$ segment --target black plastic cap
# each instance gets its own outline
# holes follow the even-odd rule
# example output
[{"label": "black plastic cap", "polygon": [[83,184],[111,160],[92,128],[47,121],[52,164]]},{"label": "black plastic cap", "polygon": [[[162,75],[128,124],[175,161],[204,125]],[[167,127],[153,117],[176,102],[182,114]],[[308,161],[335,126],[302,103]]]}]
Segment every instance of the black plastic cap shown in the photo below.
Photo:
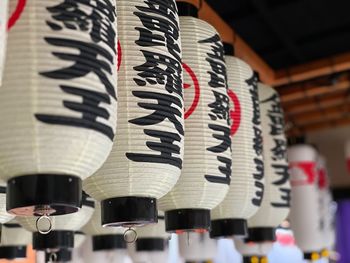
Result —
[{"label": "black plastic cap", "polygon": [[52,258],[53,260],[54,258],[55,262],[68,262],[72,261],[72,251],[68,249],[61,249],[56,252],[55,251],[53,256],[52,253],[48,252],[45,253],[45,262],[51,262]]},{"label": "black plastic cap", "polygon": [[165,218],[166,232],[177,233],[192,231],[208,231],[210,228],[210,210],[202,209],[176,209],[178,210],[165,211]]},{"label": "black plastic cap", "polygon": [[75,247],[74,246],[74,232],[72,231],[51,231],[51,232],[45,235],[41,234],[37,232],[33,233],[33,249],[38,250],[53,250],[65,248],[67,249]]},{"label": "black plastic cap", "polygon": [[5,259],[10,260],[22,258],[26,258],[26,246],[1,246],[0,249],[0,259]]},{"label": "black plastic cap", "polygon": [[262,228],[257,227],[255,228],[248,228],[248,237],[246,240],[246,242],[275,242],[276,240],[275,228],[271,228],[265,227],[267,228],[260,227]]},{"label": "black plastic cap", "polygon": [[222,219],[218,220],[215,220],[211,221],[211,225],[210,236],[212,238],[222,238],[235,236],[238,237],[247,237],[248,233],[248,230],[247,221],[243,219]]},{"label": "black plastic cap", "polygon": [[93,251],[113,250],[114,249],[126,249],[127,245],[124,239],[124,236],[119,234],[114,234],[116,235],[102,235],[94,236],[92,237]]},{"label": "black plastic cap", "polygon": [[158,214],[157,207],[157,202],[155,198],[137,197],[133,197],[121,197],[108,199],[101,201],[101,220],[104,227],[108,226],[112,226],[116,227],[121,226],[127,227],[143,225],[158,222],[157,215]]},{"label": "black plastic cap", "polygon": [[224,45],[224,49],[225,55],[235,56],[234,55],[234,46],[232,44],[224,42],[223,45]]},{"label": "black plastic cap", "polygon": [[79,177],[63,175],[55,175],[41,174],[39,175],[29,175],[11,178],[7,183],[7,209],[10,213],[21,216],[40,216],[45,212],[51,216],[67,214],[77,212],[82,205],[82,181]]},{"label": "black plastic cap", "polygon": [[194,5],[190,3],[178,1],[176,1],[177,6],[178,10],[178,15],[181,16],[189,16],[193,17],[198,18],[198,8]]},{"label": "black plastic cap", "polygon": [[136,242],[136,251],[164,251],[166,247],[166,240],[161,238],[139,238]]}]

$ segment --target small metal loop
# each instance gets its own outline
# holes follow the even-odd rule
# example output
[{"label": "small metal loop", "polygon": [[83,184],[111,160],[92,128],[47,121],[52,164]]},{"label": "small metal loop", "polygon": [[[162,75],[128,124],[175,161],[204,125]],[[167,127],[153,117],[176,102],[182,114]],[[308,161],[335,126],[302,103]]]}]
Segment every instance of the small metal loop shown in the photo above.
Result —
[{"label": "small metal loop", "polygon": [[[47,215],[43,215],[39,217],[38,217],[36,221],[36,225],[37,231],[41,234],[45,235],[50,233],[52,229],[52,222],[51,218]],[[44,221],[42,220],[47,220],[48,223],[49,221],[49,226],[47,230],[43,229],[40,229],[39,225],[41,221]]]},{"label": "small metal loop", "polygon": [[56,253],[51,253],[49,257],[49,262],[57,262],[57,258],[58,258]]},{"label": "small metal loop", "polygon": [[[124,232],[123,238],[124,236],[124,241],[127,243],[135,243],[138,237],[138,235],[136,231],[134,229],[130,228],[128,229]],[[130,241],[128,238],[129,234],[132,234],[133,236],[133,237]]]}]

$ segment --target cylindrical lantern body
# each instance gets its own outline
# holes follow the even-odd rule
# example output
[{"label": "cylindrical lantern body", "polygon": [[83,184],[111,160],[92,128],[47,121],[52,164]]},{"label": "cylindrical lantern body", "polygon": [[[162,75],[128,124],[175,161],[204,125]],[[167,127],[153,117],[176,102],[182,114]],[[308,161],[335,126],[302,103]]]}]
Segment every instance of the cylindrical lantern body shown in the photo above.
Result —
[{"label": "cylindrical lantern body", "polygon": [[213,238],[229,236],[247,236],[247,220],[257,212],[261,204],[263,198],[264,184],[264,165],[262,155],[262,139],[260,110],[257,83],[257,78],[251,68],[246,63],[239,59],[230,55],[225,56],[227,69],[230,103],[231,128],[232,148],[232,182],[228,193],[222,203],[211,211],[211,229],[210,234]]},{"label": "cylindrical lantern body", "polygon": [[288,158],[290,163],[290,167],[292,191],[291,209],[289,217],[290,218],[291,228],[293,231],[296,243],[301,250],[305,253],[319,252],[322,248],[322,238],[320,226],[320,215],[319,196],[317,182],[317,152],[312,146],[304,144],[300,144],[289,147],[288,152]]},{"label": "cylindrical lantern body", "polygon": [[[89,221],[92,216],[94,212],[94,203],[92,199],[83,194],[83,203],[82,207],[78,212],[71,214],[65,215],[55,216],[51,218],[52,222],[52,231],[45,235],[39,233],[37,227],[37,217],[18,217],[17,220],[26,230],[33,232],[33,248],[37,250],[51,250],[74,248],[74,233],[82,228]],[[40,223],[39,221],[39,227],[42,227]]]},{"label": "cylindrical lantern body", "polygon": [[218,34],[213,27],[203,21],[191,16],[184,16],[180,15],[180,23],[183,53],[185,113],[185,144],[184,163],[181,176],[174,188],[164,197],[160,201],[160,209],[165,212],[166,231],[171,232],[188,231],[198,229],[208,229],[210,225],[210,210],[217,206],[224,198],[229,188],[231,178],[231,142],[230,133],[229,100],[227,93],[226,68],[224,60],[224,52],[223,45]]},{"label": "cylindrical lantern body", "polygon": [[209,237],[209,233],[188,233],[189,237],[186,235],[178,235],[179,243],[179,252],[181,257],[187,262],[192,262],[190,261],[199,262],[203,262],[207,261],[212,260],[216,257],[217,251],[217,242]]},{"label": "cylindrical lantern body", "polygon": [[0,181],[0,225],[10,221],[10,220],[14,218],[14,215],[9,214],[6,210],[6,183],[4,183]]},{"label": "cylindrical lantern body", "polygon": [[18,258],[26,258],[26,253],[27,245],[31,244],[32,236],[31,232],[26,230],[17,223],[15,219],[14,219],[9,222],[5,224],[3,224],[2,229],[1,235],[0,252],[0,259],[4,259],[11,260]]},{"label": "cylindrical lantern body", "polygon": [[2,77],[5,60],[6,49],[7,35],[7,26],[8,4],[8,0],[2,0],[0,3],[0,87],[2,83]]},{"label": "cylindrical lantern body", "polygon": [[259,83],[258,88],[260,104],[262,128],[264,168],[265,181],[264,195],[260,210],[249,220],[249,239],[254,242],[275,241],[275,228],[288,216],[290,205],[290,194],[289,169],[286,156],[287,144],[284,132],[284,115],[282,110],[278,93],[270,87],[263,84]]},{"label": "cylindrical lantern body", "polygon": [[125,229],[118,227],[110,227],[108,228],[102,227],[101,220],[101,207],[99,202],[95,202],[95,210],[91,218],[87,224],[83,227],[82,231],[92,238],[93,251],[99,251],[119,249],[126,249],[127,247],[126,243],[123,236]]},{"label": "cylindrical lantern body", "polygon": [[121,50],[121,61],[118,79],[118,106],[117,135],[115,139],[112,152],[103,167],[93,176],[84,182],[84,188],[92,197],[101,202],[102,214],[102,222],[104,226],[140,225],[157,222],[157,211],[156,200],[166,194],[175,184],[181,173],[183,154],[184,132],[181,55],[181,48],[177,10],[175,0],[153,1],[131,0],[117,0],[118,24],[118,32]]},{"label": "cylindrical lantern body", "polygon": [[[88,2],[63,1],[59,0],[45,1],[27,0],[21,15],[8,34],[7,56],[0,99],[0,119],[2,126],[0,133],[0,155],[1,179],[8,181],[7,209],[18,215],[31,215],[46,214],[57,215],[76,212],[81,205],[81,180],[91,175],[103,164],[111,150],[116,128],[117,106],[117,75],[116,62],[117,58],[116,7],[115,0],[99,1],[92,5]],[[14,10],[18,1],[10,1],[10,10]]]}]

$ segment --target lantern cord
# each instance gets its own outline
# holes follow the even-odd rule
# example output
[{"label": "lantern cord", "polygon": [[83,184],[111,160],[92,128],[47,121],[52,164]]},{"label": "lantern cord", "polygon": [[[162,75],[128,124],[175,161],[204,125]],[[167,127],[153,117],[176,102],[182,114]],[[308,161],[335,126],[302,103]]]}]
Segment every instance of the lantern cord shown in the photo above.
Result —
[{"label": "lantern cord", "polygon": [[[52,229],[52,221],[51,216],[50,218],[47,214],[43,215],[37,218],[36,223],[36,228],[39,233],[45,235],[50,233]],[[46,220],[49,224],[48,228],[46,229],[41,229],[39,225],[40,225],[40,222],[44,221],[42,220]]]},{"label": "lantern cord", "polygon": [[49,261],[47,262],[57,262],[57,254],[55,253],[51,253],[49,257]]},{"label": "lantern cord", "polygon": [[190,246],[190,232],[187,232],[187,245]]},{"label": "lantern cord", "polygon": [[[130,228],[125,231],[123,237],[124,235],[124,241],[127,243],[135,243],[138,237],[138,235],[136,231],[134,229]],[[131,238],[129,239],[128,237],[130,236]]]}]

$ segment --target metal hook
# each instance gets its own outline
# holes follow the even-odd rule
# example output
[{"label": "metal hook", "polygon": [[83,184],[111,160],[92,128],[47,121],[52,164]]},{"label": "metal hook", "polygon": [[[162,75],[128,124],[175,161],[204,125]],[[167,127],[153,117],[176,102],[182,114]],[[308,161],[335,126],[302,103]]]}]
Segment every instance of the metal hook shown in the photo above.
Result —
[{"label": "metal hook", "polygon": [[57,262],[57,258],[58,258],[56,253],[51,253],[49,257],[49,262]]},{"label": "metal hook", "polygon": [[[138,235],[136,231],[134,229],[130,228],[128,229],[124,232],[123,238],[124,236],[124,241],[127,243],[135,243],[138,237]],[[130,240],[129,241],[128,237],[131,232],[133,234],[133,238]]]},{"label": "metal hook", "polygon": [[[52,229],[52,222],[51,218],[47,215],[43,215],[39,217],[38,217],[36,221],[36,228],[39,233],[45,235],[50,233]],[[40,229],[39,225],[41,221],[44,221],[42,220],[47,220],[48,223],[49,221],[49,226],[47,230],[43,229]]]}]

